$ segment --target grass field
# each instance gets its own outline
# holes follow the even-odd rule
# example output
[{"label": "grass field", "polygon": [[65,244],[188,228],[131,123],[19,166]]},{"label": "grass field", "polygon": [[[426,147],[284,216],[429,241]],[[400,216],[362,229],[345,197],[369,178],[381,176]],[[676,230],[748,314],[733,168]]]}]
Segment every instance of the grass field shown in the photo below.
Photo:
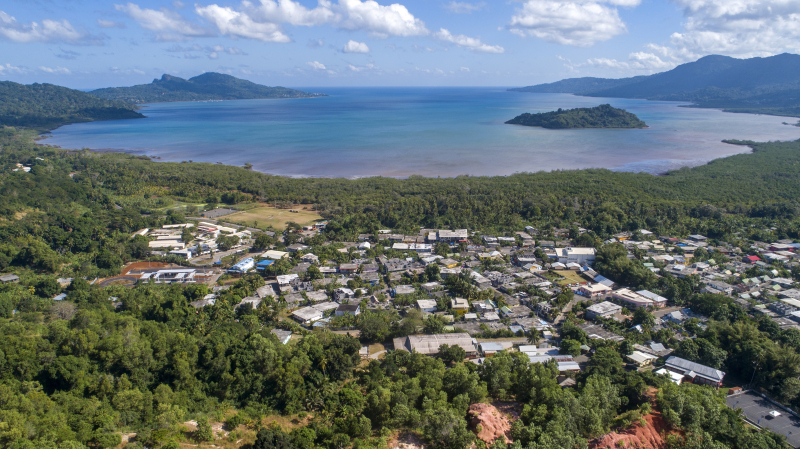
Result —
[{"label": "grass field", "polygon": [[564,270],[562,271],[555,271],[555,273],[565,278],[566,279],[558,281],[559,285],[566,285],[570,284],[586,282],[586,280],[577,272],[569,270]]},{"label": "grass field", "polygon": [[303,210],[303,207],[311,207],[300,205],[294,206],[291,210],[299,211],[296,213],[292,212],[288,209],[277,209],[272,206],[262,206],[225,216],[224,220],[230,222],[258,228],[262,228],[271,227],[277,230],[284,230],[287,222],[294,222],[303,225],[308,225],[318,220],[323,218],[315,212],[308,210]]}]

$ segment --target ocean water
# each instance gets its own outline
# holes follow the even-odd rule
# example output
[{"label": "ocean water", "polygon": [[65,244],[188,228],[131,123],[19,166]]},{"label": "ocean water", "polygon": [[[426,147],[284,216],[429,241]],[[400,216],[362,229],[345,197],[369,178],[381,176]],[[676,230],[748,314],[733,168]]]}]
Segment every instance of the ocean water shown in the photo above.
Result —
[{"label": "ocean water", "polygon": [[[146,119],[86,123],[63,126],[44,142],[66,148],[122,151],[159,157],[161,161],[197,161],[241,165],[250,162],[256,170],[272,174],[301,177],[426,176],[495,175],[563,169],[598,168],[655,173],[686,166],[696,166],[713,159],[749,150],[720,142],[725,138],[760,141],[800,139],[800,128],[781,124],[785,122],[796,123],[796,119],[680,107],[680,103],[624,99],[580,97],[567,94],[539,94],[508,92],[503,88],[315,88],[306,90],[329,93],[329,97],[309,99],[220,101],[150,104],[143,109]],[[552,130],[503,124],[520,113],[595,106],[605,103],[633,112],[649,125],[649,129]]]}]

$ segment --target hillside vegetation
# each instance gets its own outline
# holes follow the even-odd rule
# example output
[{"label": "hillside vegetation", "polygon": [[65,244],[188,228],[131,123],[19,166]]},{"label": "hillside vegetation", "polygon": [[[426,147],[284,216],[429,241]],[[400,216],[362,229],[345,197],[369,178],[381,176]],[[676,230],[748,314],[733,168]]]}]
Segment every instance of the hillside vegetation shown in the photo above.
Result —
[{"label": "hillside vegetation", "polygon": [[536,114],[524,113],[504,123],[527,126],[540,127],[551,129],[609,128],[643,128],[648,126],[635,115],[624,110],[612,107],[608,104],[590,108],[580,108],[565,110],[560,108],[556,111]]},{"label": "hillside vegetation", "polygon": [[26,85],[5,81],[0,83],[0,126],[8,126],[32,128],[43,130],[51,129],[68,123],[135,118],[144,118],[142,114],[136,112],[135,107],[124,102],[99,98],[80,91],[50,84],[35,84]]},{"label": "hillside vegetation", "polygon": [[105,88],[91,91],[92,95],[102,98],[139,104],[145,103],[188,101],[252,99],[304,98],[324,96],[323,94],[310,93],[282,87],[274,87],[264,86],[228,75],[212,72],[208,72],[187,80],[166,74],[159,79],[155,79],[152,83],[127,87]]},{"label": "hillside vegetation", "polygon": [[715,55],[704,57],[694,62],[683,64],[669,71],[647,76],[618,79],[586,78],[568,79],[554,83],[525,87],[511,90],[523,92],[552,93],[574,93],[580,95],[598,97],[633,98],[656,100],[692,102],[695,107],[719,108],[732,112],[745,112],[792,116],[800,116],[800,55],[782,54],[765,58],[738,59]]}]

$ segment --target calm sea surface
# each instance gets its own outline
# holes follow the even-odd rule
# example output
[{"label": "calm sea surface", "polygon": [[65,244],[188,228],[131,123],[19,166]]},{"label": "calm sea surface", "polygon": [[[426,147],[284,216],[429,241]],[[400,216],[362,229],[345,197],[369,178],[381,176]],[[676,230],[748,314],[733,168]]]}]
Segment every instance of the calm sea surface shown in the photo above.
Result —
[{"label": "calm sea surface", "polygon": [[[400,177],[416,174],[428,176],[497,175],[546,170],[602,167],[617,170],[657,173],[683,166],[692,166],[740,152],[746,148],[720,143],[722,139],[748,139],[758,141],[800,139],[800,128],[781,124],[785,121],[794,124],[797,119],[721,112],[716,110],[684,108],[670,102],[579,97],[566,94],[538,94],[506,92],[504,88],[315,88],[306,90],[329,93],[329,97],[310,99],[167,103],[150,105],[142,110],[148,119],[86,123],[66,126],[56,129],[46,143],[68,148],[89,148],[97,150],[116,150],[161,157],[161,161],[198,161],[242,165],[249,162],[260,172],[291,176],[357,177],[378,175]],[[508,125],[502,123],[524,112],[545,112],[561,108],[590,107],[604,103],[633,112],[649,125],[649,130],[554,130]]]}]

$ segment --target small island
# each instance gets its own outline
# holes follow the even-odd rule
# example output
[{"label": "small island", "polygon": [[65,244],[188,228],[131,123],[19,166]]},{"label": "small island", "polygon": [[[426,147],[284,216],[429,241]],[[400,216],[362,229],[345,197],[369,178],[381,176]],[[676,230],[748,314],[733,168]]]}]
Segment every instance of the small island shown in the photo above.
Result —
[{"label": "small island", "polygon": [[560,108],[556,111],[536,114],[524,113],[504,123],[518,125],[540,127],[552,129],[612,128],[630,129],[635,128],[641,129],[648,126],[634,114],[615,108],[607,104],[591,108],[580,108],[565,110]]}]

